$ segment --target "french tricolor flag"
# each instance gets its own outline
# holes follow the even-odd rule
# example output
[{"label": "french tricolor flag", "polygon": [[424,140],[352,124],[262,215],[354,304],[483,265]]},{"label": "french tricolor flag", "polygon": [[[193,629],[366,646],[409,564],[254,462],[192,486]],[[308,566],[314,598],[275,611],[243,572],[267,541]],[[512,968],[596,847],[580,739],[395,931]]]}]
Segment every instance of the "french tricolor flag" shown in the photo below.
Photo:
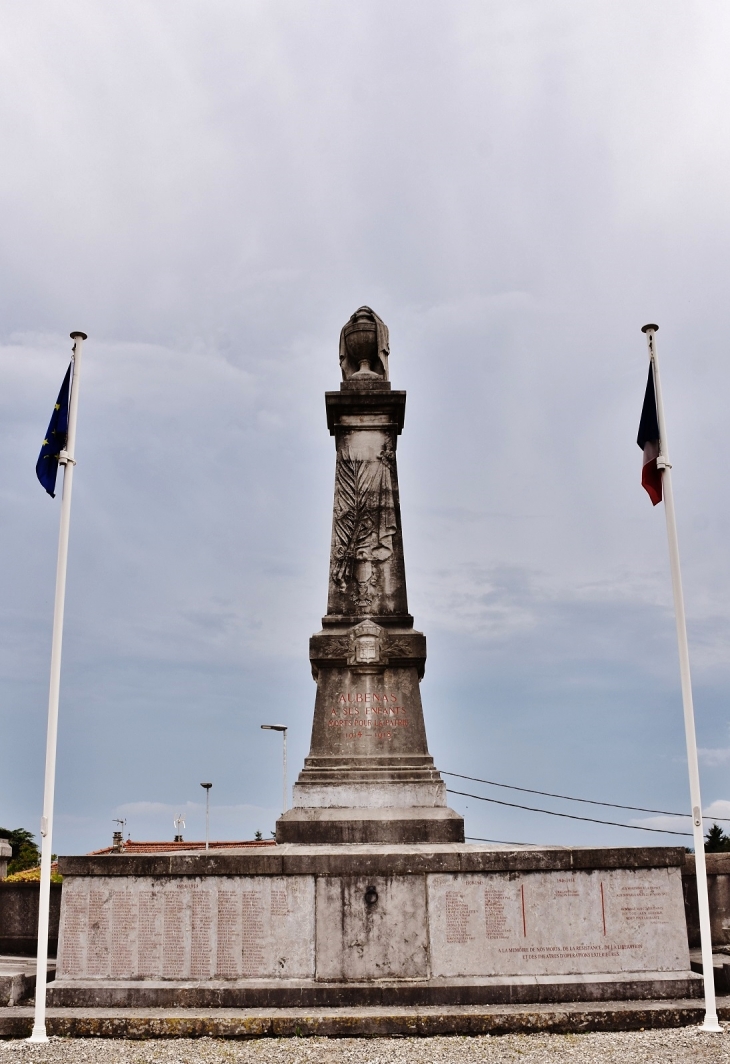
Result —
[{"label": "french tricolor flag", "polygon": [[643,450],[642,484],[655,506],[662,501],[662,472],[657,466],[657,459],[660,454],[660,434],[658,420],[654,376],[653,362],[650,362],[648,378],[636,444]]}]

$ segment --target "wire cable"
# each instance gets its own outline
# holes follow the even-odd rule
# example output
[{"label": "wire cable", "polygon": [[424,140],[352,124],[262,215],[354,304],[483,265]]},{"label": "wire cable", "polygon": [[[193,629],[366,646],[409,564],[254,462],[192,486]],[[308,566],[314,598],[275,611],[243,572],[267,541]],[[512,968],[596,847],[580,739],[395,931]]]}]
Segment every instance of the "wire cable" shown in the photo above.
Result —
[{"label": "wire cable", "polygon": [[[588,804],[621,809],[629,811],[638,811],[662,815],[686,817],[691,817],[690,813],[680,813],[642,807],[637,807],[580,798],[505,784],[441,770],[443,775],[452,776],[458,778],[522,792]],[[718,822],[730,823],[730,819],[703,815],[703,819]]]},{"label": "wire cable", "polygon": [[476,841],[492,843],[513,846],[529,848],[536,845],[532,843],[517,842],[505,840],[495,840],[476,837],[471,837],[465,836],[465,841]]},{"label": "wire cable", "polygon": [[450,793],[505,806],[530,811],[543,813],[549,815],[576,820],[613,826],[629,829],[693,837],[692,833],[645,827],[596,819],[552,811],[544,809],[526,806],[449,789],[447,787],[447,793]]}]

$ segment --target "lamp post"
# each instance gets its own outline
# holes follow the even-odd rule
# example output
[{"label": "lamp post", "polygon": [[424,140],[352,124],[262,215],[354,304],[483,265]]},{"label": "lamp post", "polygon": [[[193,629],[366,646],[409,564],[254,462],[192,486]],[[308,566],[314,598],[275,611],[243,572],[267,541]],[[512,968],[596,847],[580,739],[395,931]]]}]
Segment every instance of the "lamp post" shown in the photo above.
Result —
[{"label": "lamp post", "polygon": [[209,849],[209,793],[213,783],[207,782],[199,784],[206,790],[206,846],[205,844],[206,853]]},{"label": "lamp post", "polygon": [[262,730],[273,730],[281,733],[283,741],[283,781],[282,804],[282,812],[286,813],[288,806],[287,769],[287,726],[262,724],[261,726]]}]

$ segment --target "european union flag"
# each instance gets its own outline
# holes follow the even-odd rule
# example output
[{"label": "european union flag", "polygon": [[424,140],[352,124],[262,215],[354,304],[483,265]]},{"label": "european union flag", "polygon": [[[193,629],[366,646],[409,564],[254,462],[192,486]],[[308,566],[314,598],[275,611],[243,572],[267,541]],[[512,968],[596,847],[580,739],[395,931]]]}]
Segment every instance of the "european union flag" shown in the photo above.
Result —
[{"label": "european union flag", "polygon": [[69,399],[72,366],[70,364],[62,384],[39,456],[36,466],[37,476],[41,484],[51,496],[55,498],[55,491],[59,454],[66,446],[68,433]]}]

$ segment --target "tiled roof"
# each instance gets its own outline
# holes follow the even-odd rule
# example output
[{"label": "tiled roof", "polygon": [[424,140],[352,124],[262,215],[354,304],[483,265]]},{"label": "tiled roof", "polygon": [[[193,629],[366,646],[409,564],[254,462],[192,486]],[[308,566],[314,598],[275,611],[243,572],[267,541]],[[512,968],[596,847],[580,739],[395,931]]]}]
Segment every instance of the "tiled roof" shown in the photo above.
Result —
[{"label": "tiled roof", "polygon": [[[158,841],[136,841],[129,839],[124,842],[124,853],[130,854],[184,852],[205,850],[205,841],[180,842]],[[275,846],[275,840],[271,840],[219,841],[210,841],[209,845],[210,851],[215,851],[268,846]],[[117,852],[110,846],[105,848],[94,851],[87,855],[103,855]]]}]

